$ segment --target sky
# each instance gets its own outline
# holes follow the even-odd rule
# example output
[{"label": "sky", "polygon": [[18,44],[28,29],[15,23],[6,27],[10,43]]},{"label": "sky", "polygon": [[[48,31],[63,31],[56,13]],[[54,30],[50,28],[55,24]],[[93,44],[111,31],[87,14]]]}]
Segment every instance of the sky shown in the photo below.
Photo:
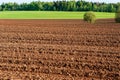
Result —
[{"label": "sky", "polygon": [[[25,2],[38,1],[38,0],[0,0],[0,4],[4,2],[6,3],[9,2],[14,2],[21,3]],[[120,0],[86,0],[84,1],[88,1],[92,2],[90,1],[95,2],[102,2],[111,3],[115,3],[120,2]],[[39,0],[41,1],[60,1],[58,0]]]}]

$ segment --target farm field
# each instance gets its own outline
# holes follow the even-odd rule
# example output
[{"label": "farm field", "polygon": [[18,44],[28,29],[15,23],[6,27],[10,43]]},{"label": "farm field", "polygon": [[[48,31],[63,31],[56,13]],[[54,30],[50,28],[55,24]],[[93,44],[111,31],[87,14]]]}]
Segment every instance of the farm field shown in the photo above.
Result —
[{"label": "farm field", "polygon": [[90,24],[85,22],[81,20],[73,20],[75,19],[67,20],[69,19],[63,20],[30,20],[18,20],[12,19],[14,20],[0,20],[0,80],[54,80],[120,80],[120,29],[120,25],[119,23],[115,23],[113,19],[100,19],[94,24]]},{"label": "farm field", "polygon": [[[0,19],[83,19],[83,16],[85,12],[71,12],[57,11],[1,11],[0,14]],[[115,17],[115,13],[100,12],[95,12],[97,19],[101,19],[102,17],[102,19],[107,18],[114,18]]]}]

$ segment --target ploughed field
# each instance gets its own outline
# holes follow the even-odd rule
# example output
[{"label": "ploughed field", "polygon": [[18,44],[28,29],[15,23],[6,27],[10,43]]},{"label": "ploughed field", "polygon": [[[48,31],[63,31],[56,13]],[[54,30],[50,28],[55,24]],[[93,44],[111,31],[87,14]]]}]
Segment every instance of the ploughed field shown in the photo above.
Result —
[{"label": "ploughed field", "polygon": [[10,79],[11,80],[65,80],[120,80],[120,25],[119,23],[115,23],[114,20],[110,19],[96,20],[98,21],[94,24],[90,24],[85,22],[81,20],[53,20],[49,19],[51,20],[0,20],[0,80]]}]

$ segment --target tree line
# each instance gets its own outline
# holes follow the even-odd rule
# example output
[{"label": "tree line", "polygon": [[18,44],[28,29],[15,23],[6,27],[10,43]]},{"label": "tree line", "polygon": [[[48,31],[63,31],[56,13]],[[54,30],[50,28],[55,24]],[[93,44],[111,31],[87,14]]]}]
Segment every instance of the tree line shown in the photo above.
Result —
[{"label": "tree line", "polygon": [[120,3],[104,3],[92,2],[88,2],[81,0],[76,1],[74,0],[67,1],[65,0],[61,0],[63,1],[59,1],[47,2],[35,1],[28,3],[20,3],[22,4],[14,3],[2,3],[0,6],[0,11],[25,11],[23,10],[30,11],[89,11],[104,12],[115,12],[119,9],[117,8],[120,8]]}]

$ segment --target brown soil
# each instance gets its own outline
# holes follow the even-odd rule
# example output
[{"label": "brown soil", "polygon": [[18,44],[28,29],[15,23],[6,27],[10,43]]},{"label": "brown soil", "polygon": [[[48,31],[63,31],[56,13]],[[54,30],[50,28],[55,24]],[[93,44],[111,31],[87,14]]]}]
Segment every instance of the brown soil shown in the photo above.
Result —
[{"label": "brown soil", "polygon": [[90,24],[85,22],[81,20],[0,20],[0,80],[33,80],[120,80],[120,29],[120,25],[119,23],[115,23],[114,20],[110,19],[102,19],[97,21],[95,24]]}]

